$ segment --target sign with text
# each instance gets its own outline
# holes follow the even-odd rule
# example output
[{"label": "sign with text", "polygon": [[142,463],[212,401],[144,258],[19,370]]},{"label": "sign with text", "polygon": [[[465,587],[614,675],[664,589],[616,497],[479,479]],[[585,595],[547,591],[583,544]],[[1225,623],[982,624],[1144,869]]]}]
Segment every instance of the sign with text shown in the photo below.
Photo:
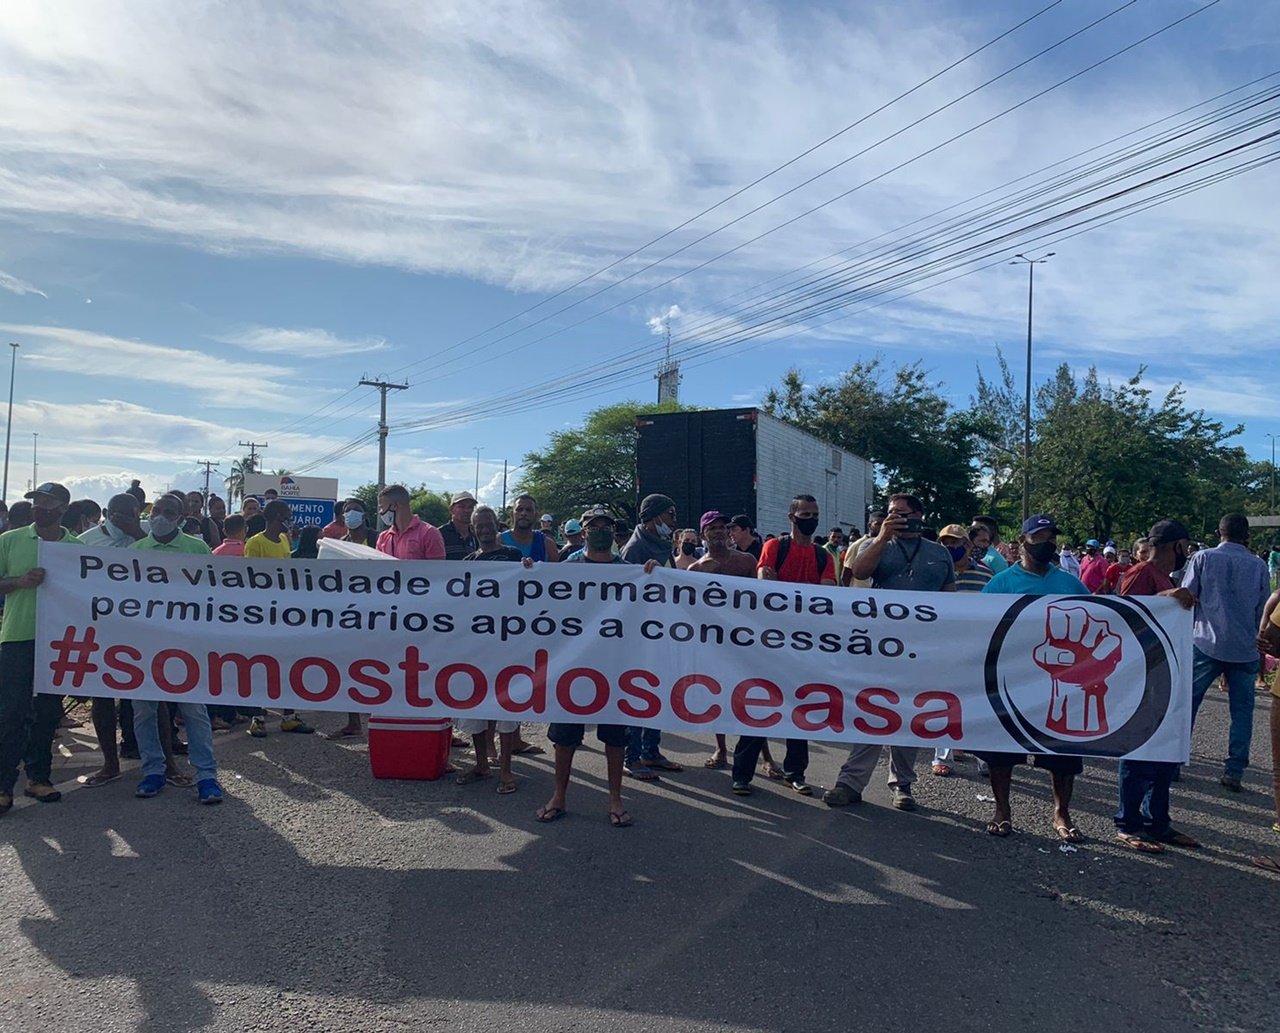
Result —
[{"label": "sign with text", "polygon": [[299,477],[288,475],[246,474],[244,478],[244,490],[246,494],[262,497],[269,490],[275,491],[280,498],[290,501],[297,499],[322,500],[336,501],[338,489],[338,480],[334,478]]},{"label": "sign with text", "polygon": [[718,732],[856,742],[1183,761],[1188,757],[1191,716],[1191,619],[1175,600],[906,593],[813,587],[608,564],[376,563],[360,560],[264,561],[93,549],[57,544],[40,546],[47,581],[38,589],[37,684],[43,692],[365,712],[392,717],[450,717],[642,725],[691,733]]}]

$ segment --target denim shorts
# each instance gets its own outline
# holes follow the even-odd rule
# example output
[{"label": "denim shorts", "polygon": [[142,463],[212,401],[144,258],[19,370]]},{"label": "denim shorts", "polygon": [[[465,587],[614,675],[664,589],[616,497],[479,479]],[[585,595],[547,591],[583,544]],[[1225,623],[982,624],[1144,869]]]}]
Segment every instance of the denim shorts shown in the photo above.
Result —
[{"label": "denim shorts", "polygon": [[[557,746],[576,747],[583,743],[586,724],[552,723],[548,729],[548,739]],[[603,724],[596,726],[596,738],[607,747],[625,747],[627,742],[627,726]]]}]

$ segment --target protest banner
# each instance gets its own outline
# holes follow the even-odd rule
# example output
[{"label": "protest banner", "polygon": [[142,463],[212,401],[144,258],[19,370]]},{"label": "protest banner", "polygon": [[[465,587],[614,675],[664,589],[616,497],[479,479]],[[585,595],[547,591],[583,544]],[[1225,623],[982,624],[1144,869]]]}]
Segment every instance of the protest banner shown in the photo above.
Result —
[{"label": "protest banner", "polygon": [[41,545],[47,577],[38,594],[37,686],[50,693],[365,712],[386,717],[454,717],[643,725],[690,733],[724,732],[813,739],[1180,761],[1189,756],[1191,618],[1174,600],[907,593],[824,588],[605,564],[370,563],[362,560],[264,561]]}]

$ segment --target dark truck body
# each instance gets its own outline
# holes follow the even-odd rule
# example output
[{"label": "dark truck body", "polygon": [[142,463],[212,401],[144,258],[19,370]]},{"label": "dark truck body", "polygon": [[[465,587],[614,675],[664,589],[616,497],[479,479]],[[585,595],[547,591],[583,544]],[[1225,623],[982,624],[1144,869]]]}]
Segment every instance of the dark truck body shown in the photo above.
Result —
[{"label": "dark truck body", "polygon": [[671,496],[676,503],[679,527],[695,526],[701,513],[715,508],[730,516],[744,512],[763,533],[787,531],[788,503],[796,493],[813,494],[821,512],[819,534],[836,525],[864,528],[867,507],[875,491],[871,463],[754,408],[743,408],[642,415],[637,418],[637,497],[657,492]]}]

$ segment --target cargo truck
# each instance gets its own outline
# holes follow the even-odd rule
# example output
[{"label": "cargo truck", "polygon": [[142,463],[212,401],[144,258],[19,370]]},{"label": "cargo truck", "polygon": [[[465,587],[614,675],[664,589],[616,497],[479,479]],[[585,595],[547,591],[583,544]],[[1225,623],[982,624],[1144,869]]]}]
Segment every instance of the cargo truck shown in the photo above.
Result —
[{"label": "cargo truck", "polygon": [[753,407],[641,415],[637,417],[637,487],[639,499],[653,492],[669,495],[676,503],[679,526],[694,526],[701,513],[715,509],[730,516],[744,512],[763,533],[785,533],[789,503],[795,493],[813,494],[820,507],[820,535],[832,527],[865,529],[867,509],[874,497],[874,475],[871,463]]}]

